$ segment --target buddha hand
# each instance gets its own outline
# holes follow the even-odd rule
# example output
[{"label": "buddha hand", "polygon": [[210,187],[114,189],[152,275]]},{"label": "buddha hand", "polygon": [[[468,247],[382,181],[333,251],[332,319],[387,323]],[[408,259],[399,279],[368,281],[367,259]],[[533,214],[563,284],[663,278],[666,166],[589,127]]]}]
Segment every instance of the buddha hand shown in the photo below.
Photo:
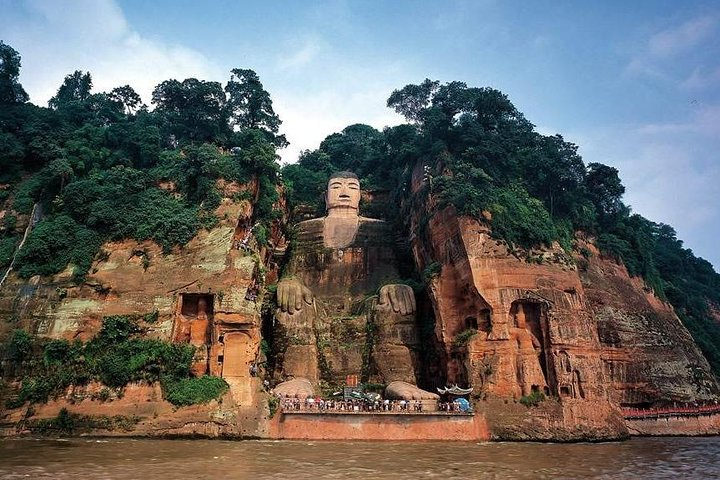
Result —
[{"label": "buddha hand", "polygon": [[283,312],[287,312],[291,314],[301,310],[306,305],[311,305],[313,301],[313,293],[297,279],[293,278],[289,278],[279,281],[277,289],[277,298],[279,307]]},{"label": "buddha hand", "polygon": [[403,315],[409,315],[415,313],[416,309],[416,303],[414,293],[411,287],[401,284],[392,284],[390,285],[386,285],[381,288],[379,294],[379,305],[384,306],[390,306],[395,313],[399,313]]}]

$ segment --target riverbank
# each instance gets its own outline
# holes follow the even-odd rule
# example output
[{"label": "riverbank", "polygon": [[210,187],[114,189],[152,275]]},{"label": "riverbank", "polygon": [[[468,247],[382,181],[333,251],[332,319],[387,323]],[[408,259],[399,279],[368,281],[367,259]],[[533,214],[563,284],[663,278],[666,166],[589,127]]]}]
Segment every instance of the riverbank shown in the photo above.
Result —
[{"label": "riverbank", "polygon": [[631,410],[588,408],[586,402],[548,399],[529,407],[516,402],[493,399],[476,402],[472,416],[459,411],[431,410],[428,405],[414,409],[391,408],[387,411],[355,411],[315,407],[289,411],[262,391],[260,384],[243,389],[233,384],[231,390],[219,400],[193,406],[177,407],[164,400],[158,384],[135,383],[127,386],[122,396],[103,401],[97,399],[91,386],[75,390],[67,395],[48,402],[5,411],[0,419],[0,437],[13,437],[35,435],[55,436],[66,435],[103,437],[248,439],[339,440],[374,440],[533,441],[556,442],[600,442],[627,439],[631,436],[703,436],[720,434],[720,414],[714,410],[715,406],[678,407],[674,410]]}]

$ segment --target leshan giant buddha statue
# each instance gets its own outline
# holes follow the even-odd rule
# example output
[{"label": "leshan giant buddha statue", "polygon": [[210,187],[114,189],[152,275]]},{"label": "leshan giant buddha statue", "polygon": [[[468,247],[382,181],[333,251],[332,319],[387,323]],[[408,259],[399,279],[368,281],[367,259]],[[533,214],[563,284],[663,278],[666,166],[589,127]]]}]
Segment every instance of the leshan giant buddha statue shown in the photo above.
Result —
[{"label": "leshan giant buddha statue", "polygon": [[418,399],[438,398],[435,394],[421,390],[415,386],[419,372],[419,344],[416,320],[416,305],[413,290],[407,285],[391,283],[399,278],[394,248],[394,235],[389,225],[383,221],[359,216],[360,186],[357,176],[349,172],[339,172],[330,177],[326,197],[326,217],[300,222],[296,227],[296,238],[284,277],[278,284],[277,297],[279,308],[276,315],[274,342],[278,351],[276,368],[289,380],[277,385],[275,392],[281,395],[302,397],[313,395],[313,387],[321,380],[339,384],[348,375],[358,374],[378,382],[390,384],[386,393],[395,398]]}]

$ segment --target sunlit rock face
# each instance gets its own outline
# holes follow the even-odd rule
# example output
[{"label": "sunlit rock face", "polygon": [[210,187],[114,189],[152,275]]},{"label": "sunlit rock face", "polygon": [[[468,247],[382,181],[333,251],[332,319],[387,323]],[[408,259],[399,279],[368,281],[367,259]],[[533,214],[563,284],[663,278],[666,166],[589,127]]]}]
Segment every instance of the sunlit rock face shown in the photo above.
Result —
[{"label": "sunlit rock face", "polygon": [[[60,273],[51,281],[36,279],[26,283],[14,276],[0,293],[0,314],[10,315],[10,308],[30,330],[40,335],[56,338],[91,338],[99,329],[102,317],[112,315],[136,315],[156,312],[157,319],[146,325],[149,336],[195,346],[198,352],[193,371],[198,375],[211,373],[220,376],[249,376],[249,366],[254,362],[260,339],[260,309],[253,295],[259,281],[258,259],[235,246],[247,235],[246,226],[252,216],[253,203],[225,198],[215,213],[221,220],[214,229],[201,231],[185,246],[165,255],[155,243],[129,240],[105,244],[102,248],[104,252],[93,265],[85,283],[77,285],[70,281],[68,274]],[[251,192],[257,187],[251,183],[241,187]]]},{"label": "sunlit rock face", "polygon": [[[165,255],[155,243],[130,240],[106,243],[88,274],[86,282],[78,285],[71,281],[70,269],[51,278],[35,278],[25,282],[13,273],[0,291],[0,318],[15,318],[16,325],[43,337],[89,340],[99,331],[104,315],[137,315],[147,337],[194,345],[197,351],[191,369],[196,376],[207,374],[224,377],[232,388],[222,407],[214,404],[197,407],[194,415],[183,412],[173,413],[172,405],[153,397],[152,404],[163,428],[170,432],[192,420],[203,430],[205,423],[222,423],[222,433],[237,437],[249,429],[259,433],[262,409],[266,407],[261,378],[251,376],[252,367],[261,361],[260,311],[263,281],[272,283],[277,273],[268,248],[239,248],[243,241],[252,241],[253,200],[237,200],[233,193],[247,191],[251,199],[258,193],[255,181],[243,185],[219,182],[218,188],[225,196],[215,212],[220,221],[213,229],[201,231],[185,246]],[[113,401],[103,407],[103,414],[133,415],[138,409],[138,403]],[[225,415],[225,409],[232,409],[233,415],[224,420],[212,419],[212,414]],[[139,434],[152,432],[155,427],[148,423],[146,432],[138,429]],[[272,242],[279,243],[283,241],[274,230]],[[139,403],[152,400],[140,398]],[[148,313],[150,321],[142,319]],[[87,411],[86,405],[77,411]]]},{"label": "sunlit rock face", "polygon": [[[642,289],[641,282],[629,279],[624,270],[594,254],[590,261],[571,257],[558,246],[532,252],[533,262],[510,251],[505,244],[492,238],[487,224],[473,218],[457,216],[451,206],[430,216],[416,207],[413,212],[413,248],[419,270],[432,266],[435,274],[430,283],[429,294],[435,317],[435,335],[447,383],[473,386],[475,398],[483,399],[492,432],[503,438],[575,438],[619,436],[625,431],[618,406],[677,400],[689,401],[707,399],[718,389],[706,362],[670,308]],[[514,408],[512,402],[532,395],[542,393],[549,399],[535,407],[547,410],[540,416],[538,409]],[[422,187],[422,170],[416,169],[412,180],[415,192]],[[619,335],[622,339],[616,346],[608,342]]]},{"label": "sunlit rock face", "polygon": [[[179,410],[163,400],[159,385],[128,385],[125,397],[102,403],[91,400],[103,386],[98,384],[72,389],[70,396],[38,407],[38,411],[53,417],[60,409],[106,415],[140,415],[143,419],[133,434],[164,435],[197,433],[238,437],[273,435],[267,395],[253,369],[267,360],[260,348],[263,335],[275,357],[267,376],[276,382],[294,378],[289,396],[317,395],[322,384],[342,385],[348,375],[376,384],[391,384],[390,397],[433,400],[426,390],[448,385],[471,387],[476,415],[483,427],[483,438],[567,440],[620,438],[628,433],[619,408],[712,400],[719,390],[706,362],[673,311],[616,262],[605,258],[589,243],[582,243],[589,257],[570,256],[557,245],[532,252],[532,263],[492,237],[486,221],[460,216],[447,209],[428,215],[421,206],[413,206],[410,232],[395,230],[387,223],[358,215],[359,183],[349,175],[330,185],[327,216],[296,224],[291,248],[281,234],[280,223],[273,224],[270,246],[253,244],[253,200],[232,200],[244,189],[254,198],[258,185],[223,184],[224,199],[216,212],[220,223],[166,256],[153,242],[119,241],[106,244],[83,285],[72,283],[70,269],[53,277],[22,280],[12,273],[0,291],[0,317],[13,320],[2,325],[4,335],[17,326],[44,337],[88,340],[99,331],[103,316],[153,313],[153,321],[142,323],[148,337],[195,345],[194,374],[222,376],[232,387],[223,401]],[[410,241],[417,272],[427,271],[427,294],[416,297],[408,286],[397,283],[401,276],[396,247],[399,241]],[[282,280],[290,281],[286,295],[276,297],[280,308],[260,319],[265,287],[278,280],[281,260],[287,260]],[[530,408],[518,402],[542,395],[546,398]],[[422,174],[416,171],[412,182],[416,193],[422,182]],[[19,409],[9,421],[22,421]]]},{"label": "sunlit rock face", "polygon": [[586,245],[593,254],[589,259],[579,261],[579,271],[583,284],[588,306],[593,313],[598,332],[604,373],[612,386],[611,395],[613,401],[625,406],[641,407],[656,405],[712,401],[717,398],[718,386],[706,360],[670,305],[659,300],[639,278],[630,278],[625,267],[610,259],[604,258],[590,245]]}]

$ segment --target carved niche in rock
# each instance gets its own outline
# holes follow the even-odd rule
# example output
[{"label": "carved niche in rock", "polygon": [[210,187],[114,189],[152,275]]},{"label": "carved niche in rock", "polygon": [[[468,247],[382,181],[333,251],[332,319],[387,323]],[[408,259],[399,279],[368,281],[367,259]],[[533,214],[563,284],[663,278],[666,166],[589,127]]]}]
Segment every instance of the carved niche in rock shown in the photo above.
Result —
[{"label": "carved niche in rock", "polygon": [[[399,277],[394,248],[394,235],[389,225],[382,221],[358,216],[360,186],[356,176],[348,171],[330,177],[326,199],[327,213],[326,217],[300,222],[296,227],[296,239],[283,279],[278,283],[277,296],[279,308],[276,315],[273,339],[277,353],[275,374],[279,378],[304,378],[315,384],[320,380],[338,384],[349,375],[361,374],[364,381],[370,380],[380,383],[400,381],[416,384],[419,368],[419,342],[415,315],[416,309],[414,293],[409,286],[391,283]],[[284,396],[305,395],[306,391],[290,391],[295,383],[276,387]]]},{"label": "carved niche in rock", "polygon": [[508,331],[515,350],[515,368],[517,382],[523,395],[528,395],[534,391],[541,391],[547,394],[557,394],[557,385],[555,378],[552,355],[550,355],[550,342],[547,315],[547,304],[532,299],[514,301],[511,306],[510,315],[512,322]]},{"label": "carved niche in rock", "polygon": [[192,366],[193,373],[198,376],[208,373],[208,355],[211,342],[211,334],[213,327],[214,294],[188,293],[180,294],[173,327],[173,341],[179,343],[189,343],[196,348]]}]

